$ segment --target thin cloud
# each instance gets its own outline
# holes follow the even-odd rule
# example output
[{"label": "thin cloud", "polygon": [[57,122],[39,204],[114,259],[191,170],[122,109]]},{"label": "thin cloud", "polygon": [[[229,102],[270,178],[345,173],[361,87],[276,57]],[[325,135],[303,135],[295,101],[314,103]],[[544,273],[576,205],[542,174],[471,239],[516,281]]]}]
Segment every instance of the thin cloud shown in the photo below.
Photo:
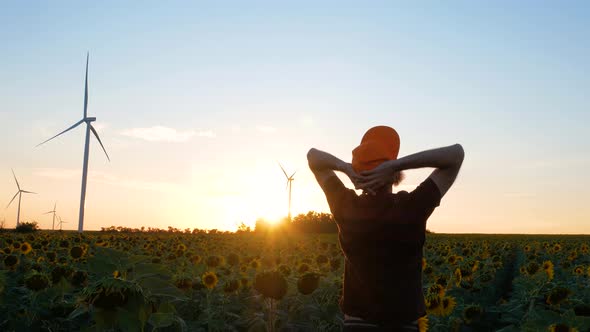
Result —
[{"label": "thin cloud", "polygon": [[151,142],[185,142],[196,136],[212,135],[214,133],[206,131],[197,133],[195,130],[181,131],[172,128],[161,126],[151,126],[153,127],[141,128],[135,128],[127,129],[121,132],[121,135],[145,140]]}]

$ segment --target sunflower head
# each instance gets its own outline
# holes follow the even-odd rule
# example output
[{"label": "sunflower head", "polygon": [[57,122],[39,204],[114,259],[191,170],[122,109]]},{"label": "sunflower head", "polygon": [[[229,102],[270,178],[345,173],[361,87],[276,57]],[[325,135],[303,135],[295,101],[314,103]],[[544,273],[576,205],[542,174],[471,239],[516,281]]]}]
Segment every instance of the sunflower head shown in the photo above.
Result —
[{"label": "sunflower head", "polygon": [[70,250],[70,256],[75,260],[80,259],[85,253],[84,249],[80,246],[73,246]]},{"label": "sunflower head", "polygon": [[573,273],[577,276],[582,276],[584,274],[585,270],[586,269],[582,266],[576,266],[573,271]]},{"label": "sunflower head", "polygon": [[462,314],[463,318],[467,324],[470,324],[480,319],[483,313],[481,306],[473,304],[468,306],[464,309]]},{"label": "sunflower head", "polygon": [[12,254],[7,256],[4,259],[4,265],[11,270],[14,269],[19,262],[19,260],[17,256]]},{"label": "sunflower head", "polygon": [[21,244],[20,249],[21,252],[26,255],[27,254],[29,254],[32,250],[32,246],[27,242],[25,242]]},{"label": "sunflower head", "polygon": [[426,332],[428,329],[428,316],[423,316],[418,319],[418,328],[419,332]]},{"label": "sunflower head", "polygon": [[288,289],[288,285],[286,280],[280,272],[276,271],[266,271],[256,275],[254,283],[254,288],[265,297],[270,298],[277,300],[282,299],[286,294]]},{"label": "sunflower head", "polygon": [[455,307],[456,303],[455,299],[450,296],[446,296],[442,298],[440,312],[441,316],[449,316],[453,311]]},{"label": "sunflower head", "polygon": [[49,278],[44,274],[34,271],[34,272],[28,275],[25,279],[25,286],[29,289],[35,292],[42,290],[48,287],[49,285]]},{"label": "sunflower head", "polygon": [[202,282],[208,289],[212,289],[216,286],[218,282],[218,278],[216,274],[214,272],[210,271],[209,271],[202,275]]},{"label": "sunflower head", "polygon": [[224,293],[229,294],[235,293],[235,292],[239,290],[240,286],[240,280],[236,279],[230,279],[225,282],[223,289]]},{"label": "sunflower head", "polygon": [[299,292],[304,295],[308,295],[312,293],[319,287],[320,277],[318,273],[311,272],[307,272],[298,279],[297,286]]},{"label": "sunflower head", "polygon": [[557,287],[550,292],[546,299],[546,303],[550,305],[558,305],[562,303],[571,294],[570,290],[564,287]]}]

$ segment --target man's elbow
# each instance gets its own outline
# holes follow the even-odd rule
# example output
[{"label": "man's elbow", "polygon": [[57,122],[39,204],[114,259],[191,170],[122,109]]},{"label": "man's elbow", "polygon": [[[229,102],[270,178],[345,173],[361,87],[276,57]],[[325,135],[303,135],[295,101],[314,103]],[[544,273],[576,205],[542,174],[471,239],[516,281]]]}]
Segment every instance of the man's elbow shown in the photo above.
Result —
[{"label": "man's elbow", "polygon": [[313,165],[314,165],[315,157],[317,151],[315,148],[311,148],[307,153],[307,158],[309,167],[312,169],[314,168]]},{"label": "man's elbow", "polygon": [[459,165],[463,162],[465,154],[464,150],[461,144],[458,143],[454,145],[454,147],[456,154],[456,158],[457,162]]}]

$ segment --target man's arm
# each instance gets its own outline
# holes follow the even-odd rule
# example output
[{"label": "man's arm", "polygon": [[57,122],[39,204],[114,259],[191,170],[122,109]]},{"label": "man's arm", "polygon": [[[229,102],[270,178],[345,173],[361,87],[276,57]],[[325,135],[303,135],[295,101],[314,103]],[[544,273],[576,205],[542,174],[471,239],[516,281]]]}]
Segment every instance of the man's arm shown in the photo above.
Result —
[{"label": "man's arm", "polygon": [[450,146],[424,151],[413,154],[394,160],[387,161],[370,171],[362,172],[359,181],[360,187],[374,193],[374,190],[388,182],[395,173],[403,170],[429,167],[436,168],[429,177],[437,185],[442,198],[454,182],[464,159],[464,150],[460,144],[456,144]]},{"label": "man's arm", "polygon": [[322,186],[331,177],[336,175],[333,171],[341,171],[348,175],[351,180],[356,187],[358,176],[352,168],[351,164],[347,163],[336,157],[326,152],[313,148],[311,148],[307,154],[308,163],[318,182]]}]

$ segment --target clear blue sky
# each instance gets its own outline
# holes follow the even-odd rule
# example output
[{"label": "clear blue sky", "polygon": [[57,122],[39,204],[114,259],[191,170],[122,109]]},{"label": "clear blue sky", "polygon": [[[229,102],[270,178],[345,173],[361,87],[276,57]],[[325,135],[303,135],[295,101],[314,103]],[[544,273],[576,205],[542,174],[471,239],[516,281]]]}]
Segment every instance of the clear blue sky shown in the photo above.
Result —
[{"label": "clear blue sky", "polygon": [[[307,166],[304,154],[311,146],[326,150],[346,160],[366,129],[381,123],[397,128],[402,138],[401,155],[458,142],[464,145],[466,158],[460,179],[428,222],[431,230],[442,232],[590,233],[588,198],[590,194],[589,92],[590,82],[590,3],[582,2],[496,1],[429,2],[406,4],[389,1],[259,2],[87,2],[3,2],[0,7],[0,205],[6,206],[16,190],[9,168],[14,168],[22,183],[40,195],[23,197],[23,218],[39,220],[44,227],[50,227],[50,219],[41,215],[58,201],[58,210],[72,230],[76,227],[83,146],[83,129],[77,129],[39,148],[32,147],[80,119],[82,112],[85,51],[90,51],[89,114],[98,117],[96,125],[113,161],[108,164],[95,141],[91,142],[90,175],[87,203],[87,229],[113,225],[234,229],[241,220],[251,225],[256,217],[274,218],[286,214],[287,202],[284,179],[275,161],[280,160],[290,170],[298,170],[293,187],[293,213],[311,210],[329,211],[322,193]],[[427,170],[410,172],[401,190],[412,190],[427,174]],[[17,205],[0,212],[13,227]]]}]

